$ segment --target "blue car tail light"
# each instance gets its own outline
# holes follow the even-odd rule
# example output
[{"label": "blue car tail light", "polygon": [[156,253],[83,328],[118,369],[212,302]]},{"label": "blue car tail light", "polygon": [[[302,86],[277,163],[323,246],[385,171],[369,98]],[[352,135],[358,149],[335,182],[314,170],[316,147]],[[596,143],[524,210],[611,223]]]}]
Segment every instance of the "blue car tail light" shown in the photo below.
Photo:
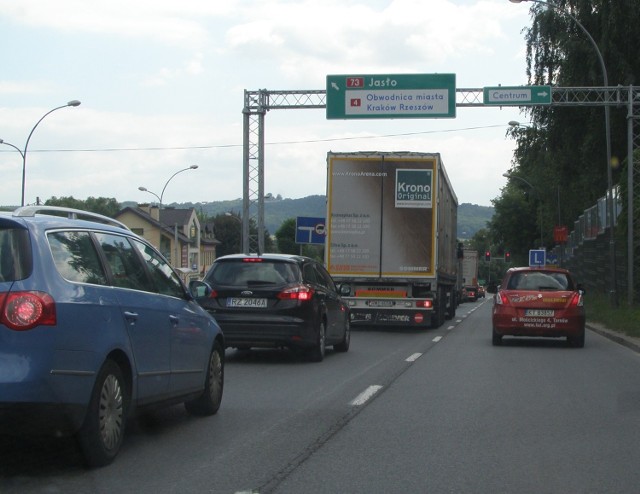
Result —
[{"label": "blue car tail light", "polygon": [[0,322],[10,329],[17,331],[21,331],[28,330],[40,325],[52,326],[56,325],[57,320],[55,303],[52,297],[48,293],[37,291],[0,292]]}]

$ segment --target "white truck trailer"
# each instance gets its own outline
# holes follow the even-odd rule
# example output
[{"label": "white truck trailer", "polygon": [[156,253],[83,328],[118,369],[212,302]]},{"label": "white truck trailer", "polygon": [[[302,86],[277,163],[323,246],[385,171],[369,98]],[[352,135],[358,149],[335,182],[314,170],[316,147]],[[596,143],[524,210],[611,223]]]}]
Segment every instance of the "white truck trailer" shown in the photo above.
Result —
[{"label": "white truck trailer", "polygon": [[399,152],[369,152],[341,153],[329,152],[327,158],[327,236],[325,250],[325,263],[350,307],[352,325],[382,325],[412,327],[438,327],[447,319],[453,318],[458,304],[457,215],[458,202],[447,175],[439,153]]}]

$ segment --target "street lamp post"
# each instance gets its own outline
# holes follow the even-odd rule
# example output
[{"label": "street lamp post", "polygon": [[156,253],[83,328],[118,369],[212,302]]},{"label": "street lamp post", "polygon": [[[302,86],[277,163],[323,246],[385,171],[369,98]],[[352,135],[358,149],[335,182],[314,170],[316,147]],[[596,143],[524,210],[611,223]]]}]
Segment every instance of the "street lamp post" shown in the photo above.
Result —
[{"label": "street lamp post", "polygon": [[507,172],[503,174],[503,177],[510,179],[515,179],[521,181],[527,185],[535,192],[538,197],[539,203],[538,207],[540,212],[540,248],[544,248],[543,237],[543,225],[542,204],[542,200],[538,189],[534,186],[527,180],[519,176]]},{"label": "street lamp post", "polygon": [[52,109],[43,115],[36,123],[31,130],[28,136],[24,147],[24,151],[21,153],[23,162],[22,177],[22,187],[21,202],[21,206],[24,206],[25,200],[25,192],[26,170],[26,162],[28,146],[31,138],[35,130],[42,120],[47,116],[53,112],[60,109],[68,107],[75,107],[80,106],[81,102],[77,100],[70,100],[67,104],[56,107]]},{"label": "street lamp post", "polygon": [[158,199],[159,203],[159,208],[162,209],[163,197],[165,191],[170,181],[177,175],[182,172],[190,170],[194,170],[198,168],[198,165],[192,165],[188,167],[180,170],[179,170],[172,175],[166,182],[159,196],[155,193],[142,186],[138,187],[138,190],[149,193],[153,195]]},{"label": "street lamp post", "polygon": [[[617,306],[617,288],[615,258],[615,248],[613,204],[612,170],[611,167],[611,147],[610,124],[610,111],[608,103],[609,97],[607,92],[604,108],[605,118],[605,127],[607,170],[607,191],[606,196],[607,218],[609,225],[609,260],[610,268],[611,288],[610,292],[612,305]],[[595,49],[601,68],[603,76],[603,86],[607,89],[609,85],[607,72],[603,57],[597,44],[591,35],[578,19],[569,11],[564,9],[559,5],[547,0],[508,0],[512,3],[530,2],[543,4],[561,12],[569,17],[574,21],[587,37]]]}]

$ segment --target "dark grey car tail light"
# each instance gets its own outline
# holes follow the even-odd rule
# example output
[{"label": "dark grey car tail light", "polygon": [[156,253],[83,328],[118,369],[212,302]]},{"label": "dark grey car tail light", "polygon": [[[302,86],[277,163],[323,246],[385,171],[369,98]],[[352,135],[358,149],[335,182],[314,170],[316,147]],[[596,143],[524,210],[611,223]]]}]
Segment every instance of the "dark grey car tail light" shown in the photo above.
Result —
[{"label": "dark grey car tail light", "polygon": [[305,285],[300,285],[288,288],[280,292],[277,296],[278,299],[285,300],[291,300],[308,301],[312,299],[314,293],[313,289]]}]

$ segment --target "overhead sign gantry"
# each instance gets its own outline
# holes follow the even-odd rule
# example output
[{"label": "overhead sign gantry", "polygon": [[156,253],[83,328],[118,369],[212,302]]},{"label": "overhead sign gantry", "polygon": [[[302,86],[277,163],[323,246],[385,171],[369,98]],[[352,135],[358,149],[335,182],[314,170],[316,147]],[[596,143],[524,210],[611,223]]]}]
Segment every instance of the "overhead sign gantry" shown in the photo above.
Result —
[{"label": "overhead sign gantry", "polygon": [[[628,182],[633,193],[628,195],[628,211],[634,212],[633,202],[640,203],[640,170],[634,166],[634,152],[640,148],[640,86],[615,86],[562,88],[547,86],[504,86],[463,89],[455,88],[455,78],[444,84],[437,84],[439,76],[447,76],[447,74],[421,75],[408,76],[393,87],[390,79],[388,89],[398,89],[401,95],[410,95],[415,89],[433,91],[434,96],[444,89],[452,96],[447,100],[447,111],[429,112],[425,115],[411,114],[410,118],[441,118],[455,116],[455,107],[522,106],[550,104],[556,106],[626,106],[628,110],[627,122],[628,142]],[[242,236],[243,252],[264,252],[264,119],[267,111],[274,109],[326,109],[328,118],[363,118],[354,110],[348,110],[347,97],[362,97],[366,90],[366,79],[352,81],[350,88],[344,87],[332,88],[333,77],[346,76],[327,76],[328,88],[321,90],[269,90],[245,91],[243,114],[243,193]],[[631,214],[628,218],[628,235],[630,239],[640,235],[633,232],[640,232],[640,216]],[[365,118],[408,118],[395,112],[380,111]],[[634,259],[634,241],[628,241],[628,259]],[[633,262],[630,262],[628,271],[629,287],[633,286]],[[253,221],[257,226],[257,233],[252,234],[249,227]],[[377,91],[385,89],[384,94],[389,95],[387,87],[378,85]],[[363,89],[357,90],[356,84],[363,84]],[[418,84],[431,84],[427,89]]]}]

